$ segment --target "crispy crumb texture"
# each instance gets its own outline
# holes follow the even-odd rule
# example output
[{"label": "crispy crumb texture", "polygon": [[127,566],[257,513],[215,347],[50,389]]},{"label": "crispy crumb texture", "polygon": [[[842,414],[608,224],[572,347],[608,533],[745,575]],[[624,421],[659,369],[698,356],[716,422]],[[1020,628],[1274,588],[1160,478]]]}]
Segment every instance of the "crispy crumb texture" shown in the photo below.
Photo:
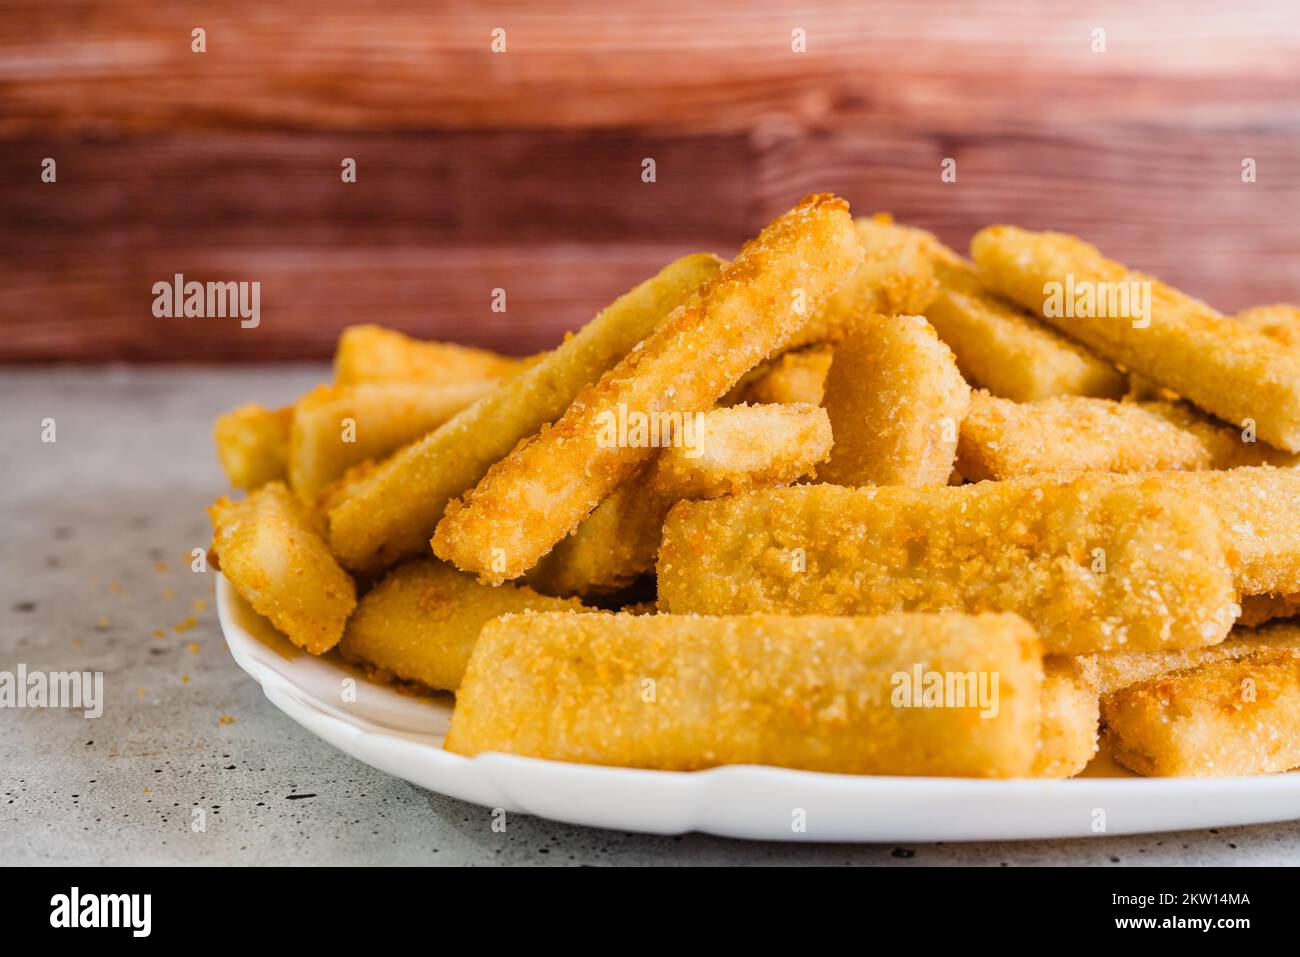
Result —
[{"label": "crispy crumb texture", "polygon": [[317,656],[338,643],[348,618],[356,604],[354,583],[330,554],[314,522],[295,497],[281,482],[270,482],[238,501],[220,497],[209,509],[213,530],[212,549],[218,558],[220,570],[251,605],[296,644]]},{"label": "crispy crumb texture", "polygon": [[630,415],[693,416],[710,408],[746,373],[807,322],[810,313],[854,272],[862,247],[843,200],[827,194],[812,195],[767,226],[718,274],[600,380],[582,391],[561,418],[492,466],[473,490],[449,504],[432,540],[434,553],[486,581],[497,582],[520,577],[583,520],[602,501],[654,457],[655,445],[637,438],[631,427],[612,427]]},{"label": "crispy crumb texture", "polygon": [[1150,650],[1211,645],[1223,640],[1239,610],[1222,532],[1214,512],[1199,497],[1174,494],[1157,478],[1132,482],[1093,474],[1070,481],[1037,478],[930,489],[894,487],[850,489],[824,484],[758,492],[715,501],[678,503],[666,521],[658,565],[660,607],[667,612],[713,614],[756,612],[865,615],[904,611],[1015,611],[1034,624],[1051,653],[1077,653],[1124,648]]},{"label": "crispy crumb texture", "polygon": [[1292,650],[1263,650],[1241,657],[1217,661],[1134,684],[1111,695],[1102,704],[1108,745],[1117,761],[1137,773],[1149,776],[1225,776],[1276,773],[1300,767],[1300,652]]},{"label": "crispy crumb texture", "polygon": [[[853,774],[951,774],[979,777],[1016,777],[1028,774],[1037,748],[1042,671],[1041,648],[1031,627],[1016,615],[898,615],[873,618],[766,616],[728,617],[542,614],[501,618],[484,628],[462,685],[447,742],[448,750],[467,755],[498,751],[557,760],[675,770],[695,770],[723,764],[749,763]],[[929,673],[984,676],[987,690],[997,674],[996,696],[986,695],[984,709],[968,698],[929,708],[899,695],[902,681],[919,667]]]}]

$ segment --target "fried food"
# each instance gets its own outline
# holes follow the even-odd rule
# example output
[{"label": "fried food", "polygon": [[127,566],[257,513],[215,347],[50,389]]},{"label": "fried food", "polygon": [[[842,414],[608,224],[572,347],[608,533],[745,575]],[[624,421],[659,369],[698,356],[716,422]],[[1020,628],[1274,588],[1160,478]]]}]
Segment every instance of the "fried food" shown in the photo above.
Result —
[{"label": "fried food", "polygon": [[1242,612],[1236,623],[1239,627],[1254,628],[1271,621],[1294,617],[1300,614],[1300,594],[1270,595],[1246,595],[1241,598]]},{"label": "fried food", "polygon": [[843,200],[824,194],[809,196],[743,247],[734,263],[726,267],[620,363],[579,394],[562,417],[493,466],[470,493],[449,503],[431,543],[435,554],[491,583],[520,577],[569,533],[603,500],[653,458],[656,448],[678,444],[687,421],[710,407],[748,371],[799,329],[822,300],[850,277],[861,256],[861,245]]},{"label": "fried food", "polygon": [[954,465],[959,430],[970,404],[970,389],[958,370],[950,349],[940,341],[933,328],[922,317],[871,315],[850,320],[844,338],[835,346],[833,360],[826,379],[823,404],[829,414],[835,440],[829,461],[818,469],[818,480],[844,485],[945,486]]},{"label": "fried food", "polygon": [[1300,651],[1266,650],[1238,658],[1222,660],[1144,681],[1116,692],[1103,701],[1102,711],[1108,745],[1117,762],[1140,774],[1150,776],[1226,776],[1274,773],[1300,767]]},{"label": "fried food", "polygon": [[1140,405],[1070,395],[1019,404],[979,390],[972,396],[970,411],[961,426],[957,455],[957,470],[968,480],[1002,479],[1052,472],[1138,472],[1208,468],[1211,456],[1199,438]]},{"label": "fried food", "polygon": [[1236,556],[1237,587],[1242,595],[1281,594],[1300,593],[1300,469],[1261,466],[1221,471],[1167,474],[1161,477],[1173,491],[1200,494],[1213,507],[1228,534],[1230,545]]},{"label": "fried food", "polygon": [[1270,339],[1286,350],[1300,353],[1300,306],[1288,304],[1275,304],[1251,308],[1236,315],[1236,320],[1249,326]]},{"label": "fried food", "polygon": [[1031,776],[1043,778],[1069,778],[1081,772],[1098,751],[1100,706],[1098,693],[1074,659],[1058,656],[1049,656],[1044,659],[1044,681],[1042,686],[1040,710],[1041,721],[1038,747]]},{"label": "fried food", "polygon": [[935,294],[923,313],[952,351],[964,378],[998,396],[1024,403],[1067,394],[1117,399],[1125,393],[1125,379],[1111,363],[1095,355],[1086,348],[1038,322],[1018,306],[984,288],[972,264],[939,241],[933,234],[912,227],[892,226],[894,230],[911,237],[931,263],[936,282]]},{"label": "fried food", "polygon": [[657,568],[660,609],[675,613],[728,614],[755,612],[864,615],[904,611],[1015,611],[1036,627],[1050,653],[1073,654],[1121,648],[1147,650],[1207,646],[1223,640],[1239,611],[1224,533],[1211,507],[1199,497],[1169,489],[1163,475],[1148,478],[1091,474],[1067,481],[1045,477],[937,488],[805,486],[755,492],[716,501],[677,503],[665,523]]},{"label": "fried food", "polygon": [[442,342],[416,340],[400,332],[375,325],[366,324],[347,327],[340,335],[334,360],[335,384],[342,386],[373,383],[423,382],[447,384],[481,380],[498,380],[518,370],[522,360],[497,354],[489,350]]},{"label": "fried food", "polygon": [[341,387],[320,386],[299,400],[293,408],[288,469],[290,487],[306,502],[314,502],[326,487],[345,473],[348,468],[369,459],[379,459],[426,434],[496,388],[496,380],[483,378],[439,383],[407,382],[370,383]]},{"label": "fried food", "polygon": [[331,548],[346,567],[375,572],[406,556],[423,554],[448,502],[478,482],[493,463],[508,455],[518,442],[561,416],[580,391],[616,364],[703,283],[715,275],[723,263],[714,256],[699,254],[681,258],[625,294],[552,352],[505,381],[498,388],[425,437],[405,447],[376,466],[352,472],[332,499],[329,518]]},{"label": "fried food", "polygon": [[[1028,774],[1038,745],[1042,650],[1030,626],[1015,615],[897,615],[874,618],[758,616],[729,617],[541,614],[501,618],[484,628],[461,686],[446,749],[467,755],[496,751],[556,760],[670,770],[692,770],[727,764],[759,764],[837,773],[1014,777]],[[937,675],[941,694],[930,696],[932,675]]]},{"label": "fried food", "polygon": [[527,587],[508,584],[498,587],[487,586],[431,557],[412,560],[390,570],[379,583],[361,598],[338,646],[339,653],[350,662],[367,665],[405,680],[417,681],[430,688],[453,691],[458,688],[483,624],[501,615],[537,611],[583,611],[586,607],[578,600],[543,596]]},{"label": "fried food", "polygon": [[336,645],[356,604],[354,583],[332,557],[310,515],[281,481],[264,484],[238,502],[221,496],[208,510],[213,527],[212,551],[218,568],[252,607],[297,645],[318,656]]},{"label": "fried food", "polygon": [[[1036,233],[1009,226],[990,226],[972,239],[972,252],[984,283],[1109,359],[1177,393],[1199,407],[1239,427],[1255,422],[1260,438],[1287,451],[1300,453],[1300,355],[1283,350],[1267,336],[1152,278],[1128,270],[1078,238],[1062,233]],[[1136,300],[1145,301],[1149,290],[1149,310]]]},{"label": "fried food", "polygon": [[826,377],[832,361],[832,348],[826,344],[783,354],[742,390],[741,400],[750,404],[802,404],[821,405]]},{"label": "fried food", "polygon": [[921,246],[907,232],[894,228],[890,217],[856,218],[854,224],[861,241],[863,257],[856,270],[778,350],[783,351],[813,344],[837,341],[843,335],[847,321],[863,315],[874,314],[891,315],[923,313],[935,295],[933,269]]},{"label": "fried food", "polygon": [[251,490],[268,482],[286,479],[292,411],[291,407],[270,410],[250,402],[218,417],[214,424],[213,433],[219,461],[231,485],[242,490]]},{"label": "fried food", "polygon": [[677,447],[662,450],[643,476],[620,487],[530,571],[526,581],[544,593],[562,595],[606,593],[623,588],[654,569],[663,522],[673,504],[685,498],[705,499],[793,482],[806,475],[829,454],[832,442],[831,426],[825,410],[811,406],[764,405],[720,408],[701,415],[697,449]]},{"label": "fried food", "polygon": [[1085,677],[1103,697],[1134,684],[1171,673],[1219,661],[1238,658],[1263,650],[1276,649],[1300,651],[1300,626],[1292,622],[1283,622],[1256,629],[1234,628],[1228,638],[1219,644],[1204,648],[1153,652],[1113,652],[1081,656],[1075,660]]},{"label": "fried food", "polygon": [[1249,466],[1266,465],[1289,467],[1300,465],[1300,454],[1285,452],[1260,441],[1248,441],[1244,431],[1216,420],[1202,413],[1188,403],[1166,399],[1142,401],[1136,403],[1143,409],[1166,420],[1196,438],[1204,449],[1208,460],[1207,469],[1224,470]]}]

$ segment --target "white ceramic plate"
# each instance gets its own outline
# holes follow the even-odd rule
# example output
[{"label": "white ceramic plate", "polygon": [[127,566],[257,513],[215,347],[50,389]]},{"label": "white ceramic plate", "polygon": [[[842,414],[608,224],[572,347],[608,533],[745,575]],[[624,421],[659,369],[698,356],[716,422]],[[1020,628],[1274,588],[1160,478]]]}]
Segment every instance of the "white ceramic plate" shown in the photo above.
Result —
[{"label": "white ceramic plate", "polygon": [[292,646],[218,576],[217,607],[223,631],[235,661],[259,683],[270,700],[294,720],[333,745],[369,765],[433,791],[488,807],[598,827],[666,834],[696,831],[749,839],[886,842],[1052,838],[1165,831],[1300,819],[1300,773],[1250,778],[1200,779],[1141,779],[1100,758],[1081,777],[1065,781],[988,781],[946,778],[870,777],[824,774],[754,766],[733,766],[689,773],[598,767],[495,754],[466,758],[442,750],[453,706],[452,696],[412,697],[370,680],[332,655],[318,659]]}]

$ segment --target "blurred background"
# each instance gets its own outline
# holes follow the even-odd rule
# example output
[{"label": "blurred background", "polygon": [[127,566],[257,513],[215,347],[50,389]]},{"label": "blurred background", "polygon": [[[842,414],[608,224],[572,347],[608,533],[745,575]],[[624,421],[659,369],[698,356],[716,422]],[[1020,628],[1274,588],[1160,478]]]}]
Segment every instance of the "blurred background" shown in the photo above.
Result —
[{"label": "blurred background", "polygon": [[[328,357],[341,327],[365,321],[523,354],[546,346],[671,258],[697,248],[725,254],[809,190],[840,192],[860,214],[886,209],[963,249],[972,231],[995,220],[1077,232],[1129,265],[1157,274],[1226,311],[1300,296],[1300,24],[1294,3],[1095,2],[666,2],[468,3],[227,0],[221,3],[31,0],[0,5],[0,362],[255,361]],[[260,281],[262,324],[249,330],[230,320],[154,318],[152,285],[178,273],[188,280]],[[44,158],[57,160],[57,182],[41,182]],[[492,312],[492,289],[506,289],[508,310]],[[356,183],[342,182],[341,161],[356,159]],[[206,53],[191,52],[193,29],[205,30]],[[941,180],[944,159],[955,160],[956,182]],[[644,159],[654,159],[655,182],[643,182]],[[1254,160],[1255,182],[1242,181],[1245,160]]]}]

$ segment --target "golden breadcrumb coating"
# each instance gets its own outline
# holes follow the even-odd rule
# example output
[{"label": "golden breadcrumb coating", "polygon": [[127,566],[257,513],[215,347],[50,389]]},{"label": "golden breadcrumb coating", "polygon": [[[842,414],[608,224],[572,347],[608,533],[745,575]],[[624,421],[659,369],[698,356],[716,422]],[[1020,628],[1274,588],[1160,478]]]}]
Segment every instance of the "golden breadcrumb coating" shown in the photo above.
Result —
[{"label": "golden breadcrumb coating", "polygon": [[587,517],[594,508],[655,455],[655,446],[621,424],[654,416],[683,418],[705,411],[805,322],[821,301],[847,279],[861,257],[861,245],[843,200],[823,193],[806,198],[744,246],[736,258],[595,384],[584,389],[558,422],[518,446],[461,499],[450,502],[431,542],[436,554],[488,582],[518,578]]},{"label": "golden breadcrumb coating", "polygon": [[1237,588],[1242,595],[1300,593],[1300,469],[1261,466],[1220,471],[1166,474],[1161,478],[1174,490],[1183,494],[1200,494],[1219,515],[1236,559]]},{"label": "golden breadcrumb coating", "polygon": [[822,305],[805,324],[778,348],[782,351],[812,344],[836,341],[842,336],[847,322],[858,316],[870,314],[922,314],[932,299],[935,287],[932,266],[920,245],[908,233],[892,227],[892,220],[886,214],[876,217],[855,219],[854,225],[861,240],[863,257],[855,272]]},{"label": "golden breadcrumb coating", "polygon": [[1289,304],[1276,304],[1250,308],[1236,315],[1237,320],[1253,328],[1289,351],[1300,353],[1300,306]]},{"label": "golden breadcrumb coating", "polygon": [[331,547],[346,567],[374,572],[406,556],[427,553],[429,539],[450,499],[472,487],[494,463],[510,453],[518,442],[562,415],[579,391],[617,363],[722,265],[716,257],[700,253],[682,258],[625,294],[560,346],[506,380],[497,389],[435,430],[372,468],[358,467],[332,496],[329,517]]},{"label": "golden breadcrumb coating", "polygon": [[1248,466],[1267,465],[1286,467],[1300,465],[1300,454],[1282,451],[1260,441],[1247,441],[1247,432],[1206,415],[1186,402],[1165,400],[1146,400],[1137,403],[1141,408],[1166,420],[1195,437],[1203,447],[1208,458],[1208,469],[1225,470]]},{"label": "golden breadcrumb coating", "polygon": [[1121,648],[1148,650],[1211,645],[1223,640],[1239,610],[1223,532],[1213,510],[1199,497],[1169,490],[1162,475],[1151,478],[1091,474],[1067,481],[1045,477],[937,488],[805,486],[755,492],[711,502],[678,502],[665,522],[657,570],[660,608],[667,612],[713,614],[776,612],[804,614],[873,614],[903,611],[1015,611],[1034,624],[1051,653],[1073,654]]},{"label": "golden breadcrumb coating", "polygon": [[521,360],[482,349],[452,343],[416,340],[397,331],[369,324],[348,327],[340,334],[334,360],[335,384],[343,386],[365,383],[426,382],[446,384],[482,379],[497,380],[518,370]]},{"label": "golden breadcrumb coating", "polygon": [[1134,684],[1103,699],[1102,709],[1107,744],[1116,761],[1139,774],[1150,776],[1226,776],[1274,773],[1300,767],[1300,652],[1274,649],[1214,662]]},{"label": "golden breadcrumb coating", "polygon": [[932,262],[937,292],[923,313],[947,345],[953,350],[959,369],[968,381],[996,395],[1020,402],[1029,402],[1060,395],[1076,395],[1118,399],[1125,392],[1125,379],[1112,364],[1046,326],[1013,303],[989,291],[982,285],[972,264],[924,230],[896,225],[894,229],[909,234]]},{"label": "golden breadcrumb coating", "polygon": [[1206,648],[1151,652],[1112,652],[1081,656],[1075,659],[1086,677],[1103,697],[1130,685],[1173,672],[1227,659],[1238,658],[1261,650],[1276,649],[1300,651],[1300,626],[1292,622],[1283,622],[1256,629],[1236,627],[1225,641]]},{"label": "golden breadcrumb coating", "polygon": [[741,399],[751,404],[821,404],[826,376],[832,360],[832,349],[828,344],[785,353],[772,363],[742,390]]},{"label": "golden breadcrumb coating", "polygon": [[482,626],[499,615],[532,611],[582,611],[585,606],[575,599],[549,598],[529,588],[515,585],[487,586],[431,557],[409,561],[390,570],[379,583],[361,598],[337,648],[345,660],[377,667],[404,679],[419,681],[430,688],[454,691],[458,688]]},{"label": "golden breadcrumb coating", "polygon": [[844,485],[946,485],[953,468],[959,429],[970,405],[970,388],[960,374],[950,349],[940,341],[933,328],[921,316],[873,316],[857,317],[848,324],[845,337],[835,346],[832,363],[826,378],[823,404],[829,415],[835,438],[829,461],[818,469],[818,480]]},{"label": "golden breadcrumb coating", "polygon": [[269,410],[257,404],[249,403],[219,416],[214,423],[213,434],[220,463],[231,485],[242,490],[251,490],[268,482],[286,479],[292,416],[292,407]]},{"label": "golden breadcrumb coating", "polygon": [[379,459],[435,429],[457,413],[496,388],[496,379],[481,378],[441,383],[407,382],[378,382],[347,386],[320,386],[297,401],[293,407],[288,468],[289,484],[304,502],[314,503],[322,491],[354,465],[369,459]]},{"label": "golden breadcrumb coating", "polygon": [[[983,282],[1107,358],[1167,388],[1227,422],[1244,428],[1246,421],[1256,422],[1259,437],[1286,451],[1300,452],[1300,356],[1282,348],[1267,336],[1148,276],[1134,273],[1076,237],[1060,233],[1036,233],[1009,226],[989,226],[972,239],[972,252]],[[1049,283],[1058,283],[1060,289],[1120,289],[1130,283],[1149,284],[1151,315],[1144,322],[1127,317],[1087,318],[1069,317],[1044,308]]]},{"label": "golden breadcrumb coating", "polygon": [[330,554],[310,515],[283,483],[271,481],[237,502],[221,496],[208,510],[213,526],[212,550],[220,570],[246,600],[292,641],[314,655],[322,654],[338,643],[348,618],[356,605],[355,585]]},{"label": "golden breadcrumb coating", "polygon": [[968,480],[1002,479],[1052,472],[1137,472],[1207,468],[1210,464],[1210,455],[1197,437],[1139,405],[1098,398],[1062,396],[1021,404],[981,391],[973,395],[969,413],[961,427],[957,458],[957,470]]},{"label": "golden breadcrumb coating", "polygon": [[1038,747],[1032,773],[1033,777],[1052,778],[1070,778],[1081,772],[1098,751],[1100,706],[1098,693],[1074,658],[1049,656],[1044,659],[1044,678],[1040,705],[1041,723]]},{"label": "golden breadcrumb coating", "polygon": [[528,573],[527,582],[545,593],[563,595],[604,593],[621,589],[654,569],[663,521],[672,505],[683,498],[704,499],[793,482],[810,473],[829,453],[833,439],[825,410],[810,406],[739,406],[712,410],[701,417],[701,444],[695,451],[679,447],[663,449],[643,475],[621,486]]},{"label": "golden breadcrumb coating", "polygon": [[[1042,670],[1041,647],[1029,625],[1015,615],[897,615],[874,618],[759,616],[726,617],[543,614],[500,618],[484,628],[461,687],[445,747],[465,755],[496,751],[572,762],[672,770],[692,770],[730,764],[758,764],[836,773],[1000,777],[1027,776],[1037,748]],[[939,674],[945,694],[927,699],[921,694],[930,674]]]}]

